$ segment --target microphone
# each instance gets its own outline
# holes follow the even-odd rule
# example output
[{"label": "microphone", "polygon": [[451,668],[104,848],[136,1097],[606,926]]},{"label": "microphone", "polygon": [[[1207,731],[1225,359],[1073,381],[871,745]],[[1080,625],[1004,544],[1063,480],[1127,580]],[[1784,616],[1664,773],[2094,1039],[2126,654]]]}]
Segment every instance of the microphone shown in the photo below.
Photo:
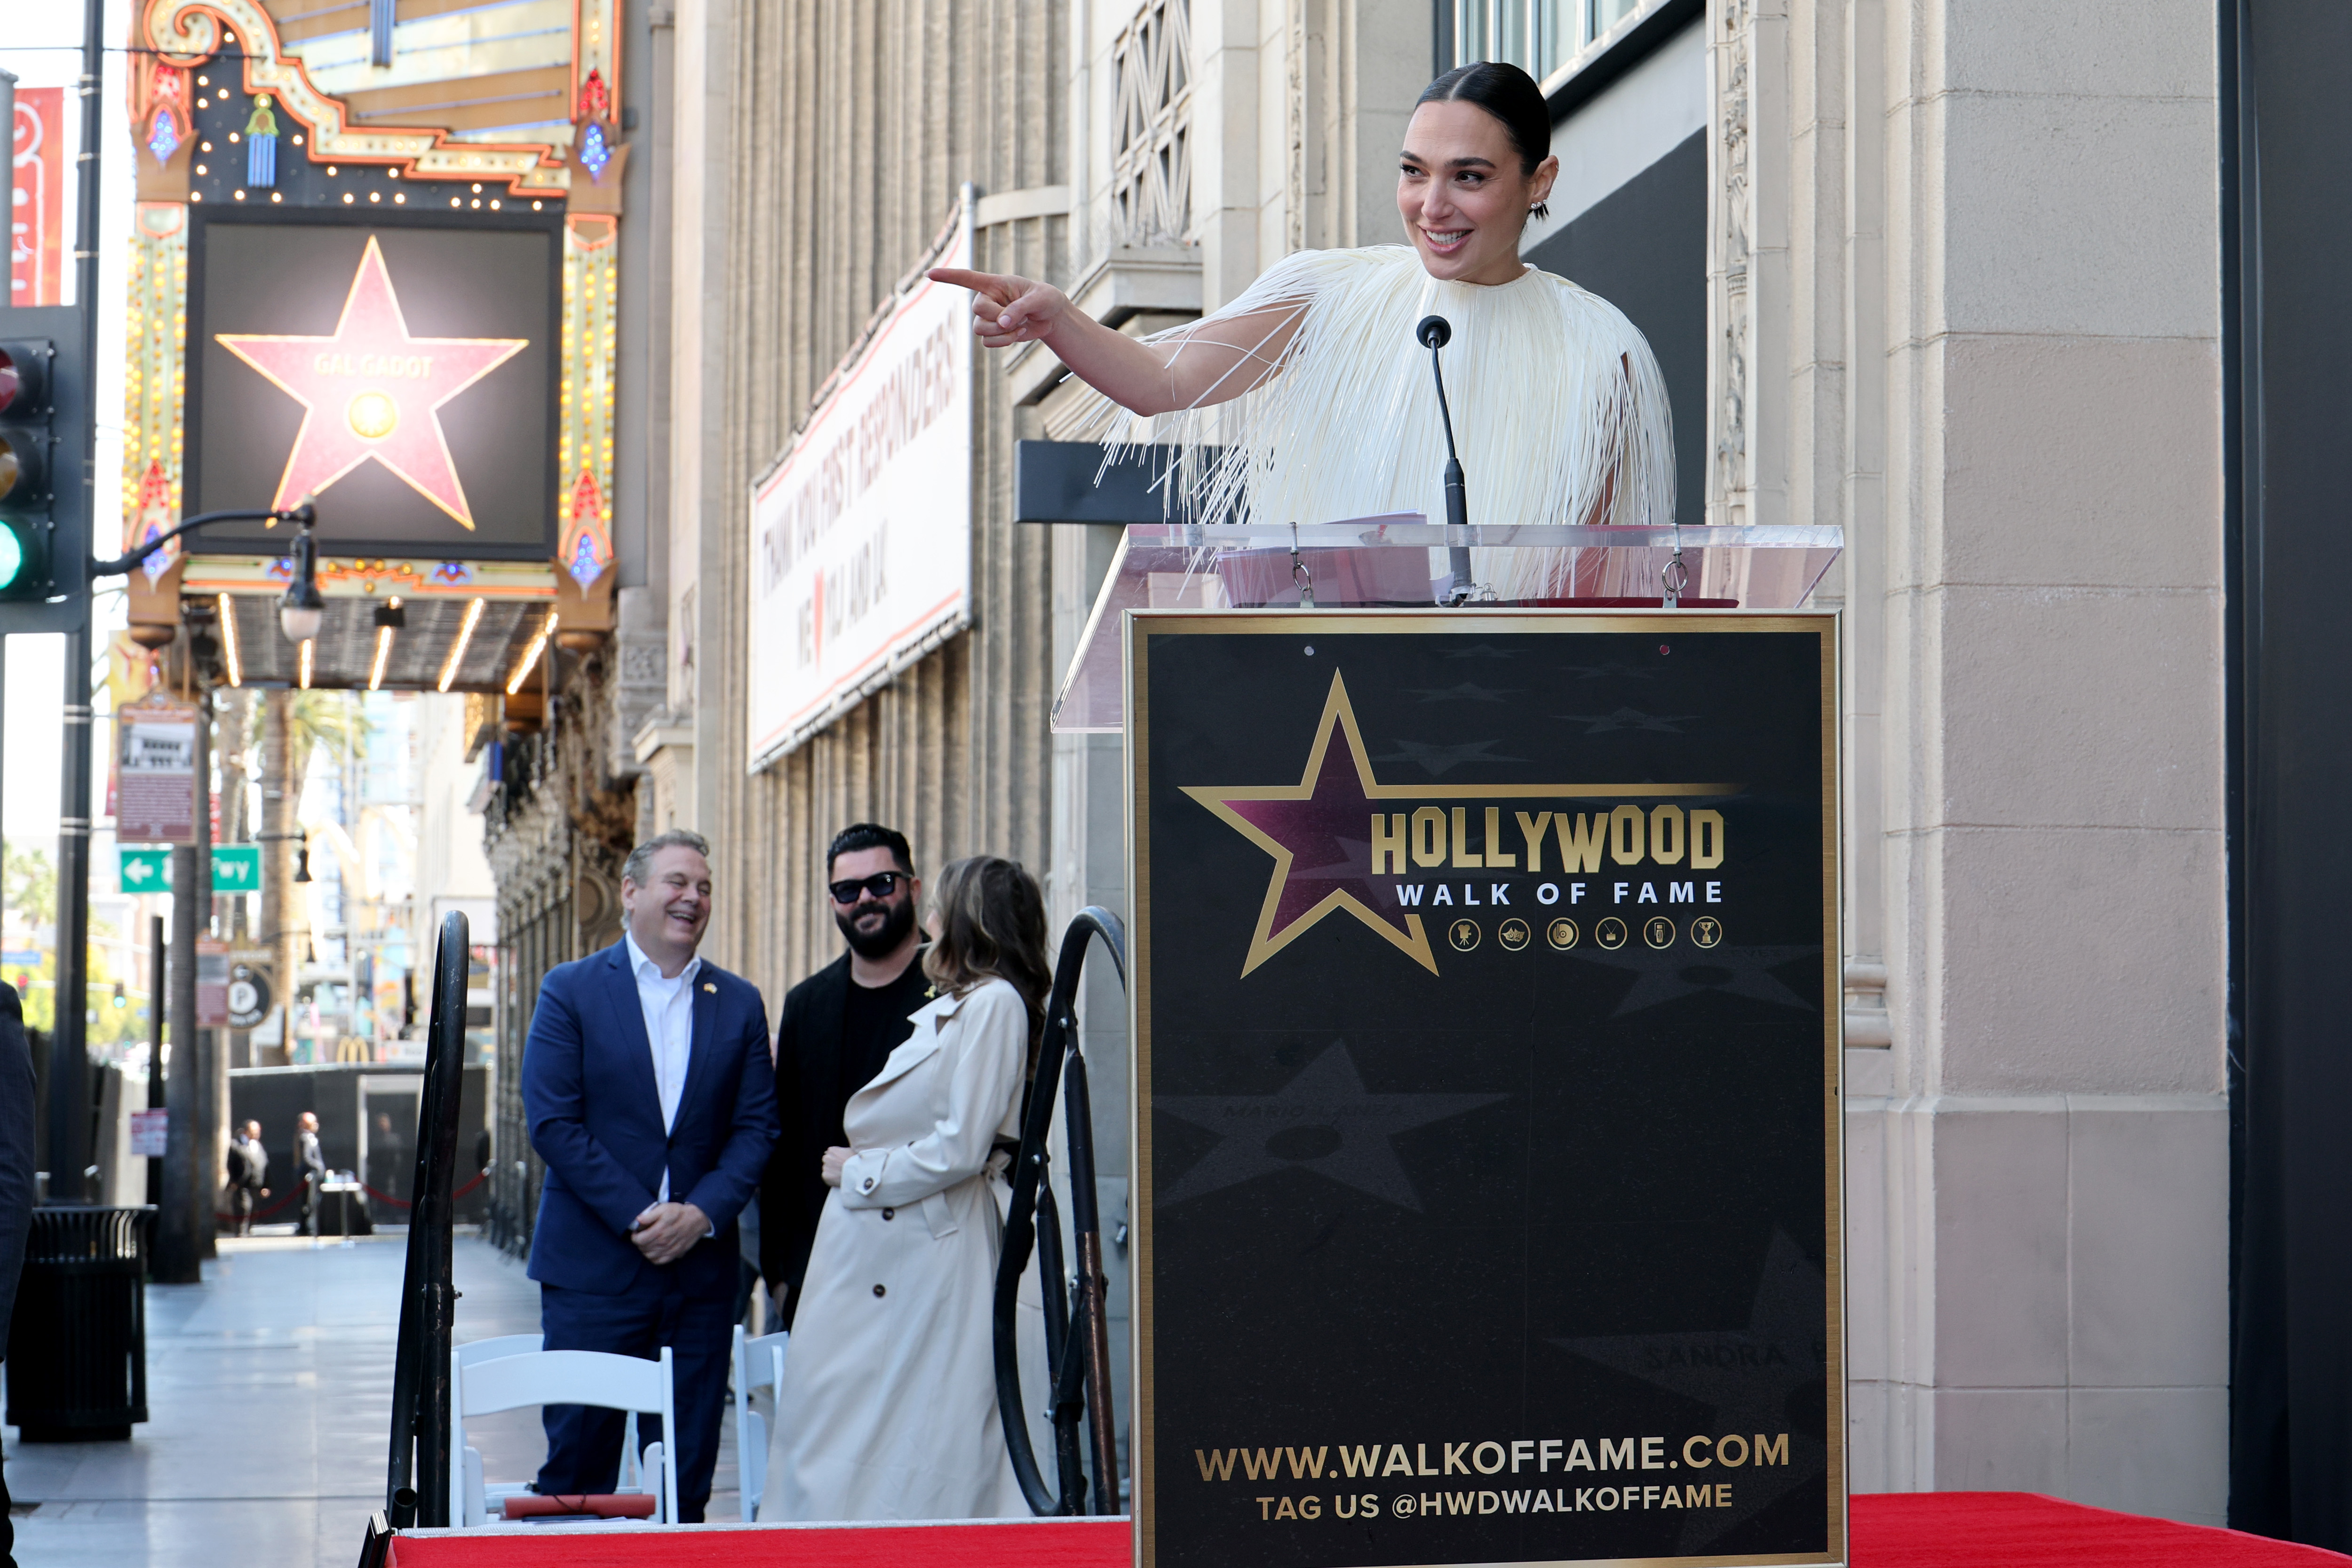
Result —
[{"label": "microphone", "polygon": [[[1451,323],[1441,315],[1432,314],[1422,319],[1414,331],[1418,342],[1430,350],[1448,453],[1444,480],[1448,526],[1467,525],[1465,476],[1458,458],[1443,378],[1439,351],[1450,342]],[[1456,544],[1449,548],[1449,564],[1453,576],[1452,603],[1458,604],[1467,599],[1472,588],[1470,555],[1466,545]]]}]

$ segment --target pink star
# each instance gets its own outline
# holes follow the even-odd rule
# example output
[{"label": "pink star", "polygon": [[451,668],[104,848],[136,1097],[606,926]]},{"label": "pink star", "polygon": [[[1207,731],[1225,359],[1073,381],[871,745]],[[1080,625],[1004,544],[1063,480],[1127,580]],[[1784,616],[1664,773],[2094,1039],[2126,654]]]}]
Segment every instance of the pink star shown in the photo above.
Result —
[{"label": "pink star", "polygon": [[370,236],[334,334],[327,337],[221,333],[215,339],[307,409],[272,504],[282,509],[323,491],[364,461],[378,461],[468,530],[475,526],[438,418],[438,408],[526,346],[529,340],[420,338],[410,335],[376,239]]}]

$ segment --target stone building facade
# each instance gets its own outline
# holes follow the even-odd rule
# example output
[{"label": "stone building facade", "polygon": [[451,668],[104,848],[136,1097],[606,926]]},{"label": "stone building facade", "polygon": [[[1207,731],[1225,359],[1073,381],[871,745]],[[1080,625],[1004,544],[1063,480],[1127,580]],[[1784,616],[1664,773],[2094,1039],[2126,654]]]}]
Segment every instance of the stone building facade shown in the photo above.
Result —
[{"label": "stone building facade", "polygon": [[[1844,612],[1850,1475],[1856,1490],[2009,1487],[2209,1522],[2226,1506],[2230,1235],[2225,1029],[2220,302],[2213,16],[2181,3],[2050,7],[2020,0],[1610,0],[1607,16],[1538,62],[1581,195],[1527,245],[1536,260],[1580,275],[1654,243],[1658,287],[1634,312],[1668,362],[1688,521],[1839,523],[1848,548],[1819,599]],[[711,837],[719,887],[708,954],[780,997],[838,951],[819,892],[825,840],[859,818],[902,826],[924,869],[986,849],[1039,871],[1058,921],[1087,901],[1123,909],[1117,742],[1049,733],[1049,707],[1111,549],[1102,531],[1013,521],[1012,443],[1075,434],[1058,369],[1041,350],[984,360],[973,380],[971,624],[804,743],[755,768],[746,731],[750,488],[812,413],[812,400],[971,189],[977,266],[1051,279],[1101,319],[1137,332],[1215,308],[1290,249],[1394,239],[1393,153],[1420,87],[1471,45],[1467,0],[775,0],[652,4],[624,96],[643,111],[654,243],[624,286],[624,372],[637,353],[641,479],[615,537],[625,565],[617,662],[570,664],[551,737],[515,745],[493,821],[505,939],[550,920],[549,962],[613,929],[580,905],[632,834],[678,824]],[[1113,996],[1090,1007],[1105,1170],[1124,1167],[1124,1088]],[[623,700],[632,647],[662,678]]]}]

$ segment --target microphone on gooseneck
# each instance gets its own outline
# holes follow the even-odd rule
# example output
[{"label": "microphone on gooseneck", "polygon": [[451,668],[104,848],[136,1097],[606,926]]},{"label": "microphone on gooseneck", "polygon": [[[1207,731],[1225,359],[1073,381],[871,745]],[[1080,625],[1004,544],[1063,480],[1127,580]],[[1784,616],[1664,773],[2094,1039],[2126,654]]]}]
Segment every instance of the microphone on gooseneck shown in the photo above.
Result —
[{"label": "microphone on gooseneck", "polygon": [[[1455,445],[1443,379],[1439,351],[1450,342],[1451,325],[1444,316],[1433,314],[1423,318],[1416,327],[1417,341],[1430,351],[1448,453],[1444,482],[1448,525],[1466,526],[1466,493],[1464,473]],[[1470,556],[1466,545],[1457,544],[1449,547],[1449,564],[1453,577],[1451,602],[1459,604],[1468,597],[1472,588]]]}]

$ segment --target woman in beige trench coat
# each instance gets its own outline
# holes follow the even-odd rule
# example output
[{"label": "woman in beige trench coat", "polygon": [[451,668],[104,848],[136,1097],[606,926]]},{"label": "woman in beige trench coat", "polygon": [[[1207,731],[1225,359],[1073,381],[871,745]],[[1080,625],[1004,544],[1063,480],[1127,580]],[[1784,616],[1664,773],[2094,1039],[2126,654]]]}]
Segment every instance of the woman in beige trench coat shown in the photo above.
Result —
[{"label": "woman in beige trench coat", "polygon": [[779,1392],[761,1521],[1013,1518],[1028,1514],[998,1424],[990,1308],[1008,1190],[999,1140],[1017,1141],[1019,1106],[1048,984],[1042,899],[1035,882],[1015,863],[980,856],[944,868],[939,879],[926,968],[942,994],[913,1016],[914,1033],[847,1104],[844,1124],[852,1146],[825,1154],[829,1194],[814,1241]]}]

